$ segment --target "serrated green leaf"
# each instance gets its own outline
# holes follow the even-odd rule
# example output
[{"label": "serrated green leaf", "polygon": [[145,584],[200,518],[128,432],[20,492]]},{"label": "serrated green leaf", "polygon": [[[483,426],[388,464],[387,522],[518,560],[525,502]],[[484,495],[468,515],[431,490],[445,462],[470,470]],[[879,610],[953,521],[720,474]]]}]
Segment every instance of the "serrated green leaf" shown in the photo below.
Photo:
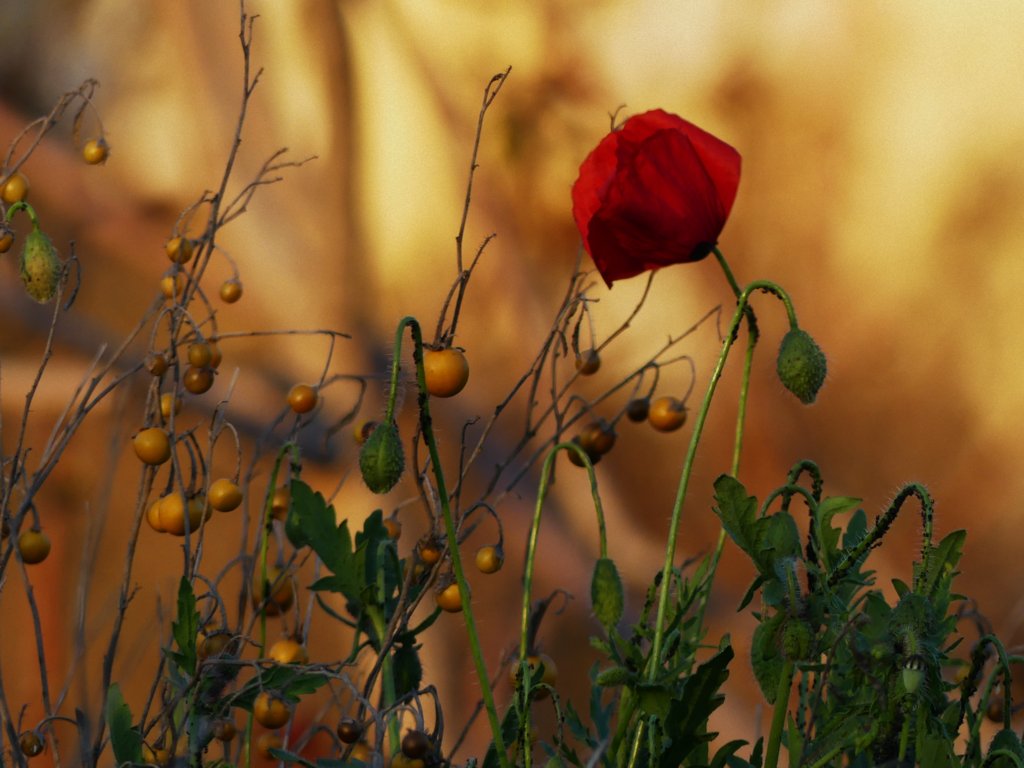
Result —
[{"label": "serrated green leaf", "polygon": [[324,673],[306,670],[295,665],[275,665],[261,669],[259,674],[243,686],[231,699],[231,705],[250,710],[257,695],[264,690],[276,691],[292,703],[297,702],[300,696],[314,692],[329,680]]},{"label": "serrated green leaf", "polygon": [[779,679],[782,673],[784,662],[779,650],[780,641],[779,636],[785,618],[783,614],[777,614],[760,622],[754,632],[751,647],[751,661],[754,673],[764,697],[769,704],[774,704],[777,693]]},{"label": "serrated green leaf", "polygon": [[142,761],[142,739],[140,733],[132,724],[132,716],[129,708],[117,683],[112,683],[108,690],[106,708],[106,719],[110,734],[110,739],[115,758],[118,763],[136,763]]},{"label": "serrated green leaf", "polygon": [[839,542],[841,533],[840,529],[833,527],[832,522],[833,517],[856,508],[862,499],[850,497],[830,497],[825,499],[818,505],[816,523],[818,535],[817,549],[824,571],[831,570],[839,555]]},{"label": "serrated green leaf", "polygon": [[698,667],[684,682],[677,696],[673,697],[668,714],[663,723],[665,735],[672,741],[658,758],[659,768],[677,768],[692,751],[707,744],[717,735],[707,731],[708,717],[724,702],[725,696],[719,690],[729,676],[728,665],[734,654],[731,646],[727,646]]},{"label": "serrated green leaf", "polygon": [[346,546],[347,532],[340,529],[336,522],[334,510],[319,492],[315,492],[303,480],[293,479],[290,488],[290,505],[285,524],[285,530],[290,542],[297,548],[311,546],[328,569],[337,574],[342,565],[342,561],[351,551],[351,542]]},{"label": "serrated green leaf", "polygon": [[957,530],[944,537],[937,547],[932,550],[927,562],[927,568],[923,575],[923,580],[922,588],[925,595],[933,596],[944,581],[948,585],[956,571],[956,567],[962,555],[963,547],[967,534],[965,530]]},{"label": "serrated green leaf", "polygon": [[747,495],[745,488],[735,477],[723,474],[714,481],[715,495],[714,513],[721,519],[723,527],[736,544],[753,559],[757,561],[758,547],[758,534],[757,501],[755,497]]},{"label": "serrated green leaf", "polygon": [[663,719],[668,716],[673,696],[672,691],[667,687],[661,684],[644,682],[637,685],[635,691],[640,710],[646,715],[654,715]]},{"label": "serrated green leaf", "polygon": [[737,739],[728,742],[720,747],[716,751],[714,756],[709,764],[708,768],[723,768],[727,765],[736,765],[734,755],[737,750],[749,743],[744,740]]}]

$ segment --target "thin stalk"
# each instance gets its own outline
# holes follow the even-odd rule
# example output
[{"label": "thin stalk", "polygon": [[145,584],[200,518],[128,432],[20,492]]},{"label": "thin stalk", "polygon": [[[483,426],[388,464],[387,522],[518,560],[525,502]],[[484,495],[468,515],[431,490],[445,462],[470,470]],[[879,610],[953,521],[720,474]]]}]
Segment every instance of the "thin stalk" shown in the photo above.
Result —
[{"label": "thin stalk", "polygon": [[415,318],[408,316],[400,320],[396,334],[387,415],[388,420],[393,418],[400,365],[401,345],[405,327],[409,327],[414,342],[413,355],[417,376],[420,425],[429,453],[436,486],[436,491],[443,518],[453,573],[459,588],[467,633],[483,700],[489,719],[495,748],[501,768],[510,768],[501,730],[501,726],[472,610],[468,585],[459,550],[457,533],[431,419],[423,365],[423,346],[422,333],[418,322]]},{"label": "thin stalk", "polygon": [[554,462],[559,450],[570,450],[576,452],[587,468],[598,523],[599,543],[599,557],[607,558],[607,542],[604,516],[592,463],[586,453],[578,444],[567,442],[557,444],[550,450],[542,468],[536,503],[528,543],[523,579],[523,596],[521,622],[520,669],[525,665],[529,649],[529,618],[531,611],[531,592],[537,542],[543,504],[549,489]]},{"label": "thin stalk", "polygon": [[673,509],[667,538],[665,560],[662,570],[655,629],[650,660],[647,670],[647,681],[653,682],[661,665],[661,654],[667,610],[670,576],[674,559],[682,511],[697,450],[713,397],[722,375],[729,352],[735,341],[739,323],[744,315],[751,294],[757,290],[773,294],[783,302],[792,323],[795,323],[795,313],[788,295],[781,287],[770,281],[759,280],[751,283],[741,292],[734,315],[700,409],[696,418],[684,464]]},{"label": "thin stalk", "polygon": [[778,685],[771,726],[765,754],[764,768],[776,768],[780,751],[782,731],[785,723],[785,719],[788,709],[789,695],[795,668],[795,664],[787,659],[784,663]]}]

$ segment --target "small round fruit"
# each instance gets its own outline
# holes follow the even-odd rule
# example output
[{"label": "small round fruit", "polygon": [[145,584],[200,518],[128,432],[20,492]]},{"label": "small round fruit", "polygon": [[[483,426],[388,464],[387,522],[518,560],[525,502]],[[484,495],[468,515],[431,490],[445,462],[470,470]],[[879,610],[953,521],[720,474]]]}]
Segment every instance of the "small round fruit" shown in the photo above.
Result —
[{"label": "small round fruit", "polygon": [[453,582],[435,594],[436,603],[442,610],[453,613],[462,611],[462,606],[461,593],[457,582]]},{"label": "small round fruit", "polygon": [[34,757],[39,755],[43,750],[43,742],[40,736],[34,731],[25,731],[19,735],[19,746],[23,754],[27,757]]},{"label": "small round fruit", "polygon": [[655,430],[663,432],[669,432],[677,430],[683,426],[686,420],[687,412],[685,405],[675,397],[665,396],[656,399],[651,403],[648,415],[648,421]]},{"label": "small round fruit", "polygon": [[626,414],[630,421],[637,422],[645,421],[648,417],[651,402],[649,397],[643,397],[641,398],[635,398],[629,401],[626,408]]},{"label": "small round fruit", "polygon": [[[601,460],[601,455],[596,453],[589,452],[584,449],[579,436],[574,436],[570,442],[579,446],[584,450],[592,465],[596,465]],[[567,452],[570,462],[576,466],[581,467],[587,466],[584,460],[576,450],[568,450]]]},{"label": "small round fruit", "polygon": [[241,298],[243,291],[242,285],[240,281],[236,279],[231,279],[221,284],[219,291],[219,295],[222,301],[228,304],[232,304],[236,302]]},{"label": "small round fruit", "polygon": [[578,372],[582,375],[591,375],[597,372],[601,365],[601,360],[599,354],[596,349],[591,348],[577,354],[575,361],[575,365]]},{"label": "small round fruit", "polygon": [[239,507],[242,500],[242,492],[236,483],[226,478],[220,478],[211,484],[207,494],[208,503],[215,510],[222,512],[229,512]]},{"label": "small round fruit", "polygon": [[339,739],[346,744],[352,744],[358,741],[361,737],[363,733],[363,725],[353,718],[349,717],[345,717],[339,720],[336,730]]},{"label": "small round fruit", "polygon": [[223,358],[222,353],[215,341],[211,340],[206,343],[210,350],[210,360],[208,366],[210,368],[216,370],[221,363]]},{"label": "small round fruit", "polygon": [[160,399],[160,411],[164,421],[169,420],[173,410],[174,415],[180,413],[182,405],[182,399],[177,397],[172,393],[162,393]]},{"label": "small round fruit", "polygon": [[160,377],[167,371],[169,366],[166,356],[161,353],[152,353],[146,357],[145,364],[146,369],[154,376]]},{"label": "small round fruit", "polygon": [[165,245],[165,250],[168,257],[172,262],[180,264],[186,264],[191,260],[194,250],[194,245],[192,240],[178,236],[169,239]]},{"label": "small round fruit", "polygon": [[163,496],[153,502],[147,509],[146,518],[148,523],[152,529],[158,532],[166,532],[161,519],[161,505],[163,501]]},{"label": "small round fruit", "polygon": [[401,742],[401,751],[407,757],[413,759],[423,759],[428,753],[431,746],[431,742],[427,734],[419,730],[411,730],[406,733]]},{"label": "small round fruit", "polygon": [[368,766],[371,765],[375,752],[364,742],[358,742],[351,748],[350,758],[353,760],[357,760]]},{"label": "small round fruit", "polygon": [[187,283],[187,278],[184,273],[180,272],[175,275],[167,274],[162,277],[160,283],[160,289],[162,294],[168,299],[173,299],[181,295],[185,288]]},{"label": "small round fruit", "polygon": [[280,520],[286,520],[290,506],[290,492],[288,486],[281,486],[276,488],[271,499],[271,513],[273,518]]},{"label": "small round fruit", "polygon": [[150,747],[147,743],[142,743],[142,754],[143,762],[147,764],[162,766],[169,764],[173,756],[168,748],[161,746]]},{"label": "small round fruit", "polygon": [[212,369],[204,368],[189,367],[185,372],[183,376],[182,383],[186,390],[193,394],[203,394],[213,386],[214,376]]},{"label": "small round fruit", "polygon": [[397,519],[391,518],[385,518],[382,523],[387,533],[388,539],[397,540],[401,537],[402,528],[401,524]]},{"label": "small round fruit", "polygon": [[187,355],[190,365],[195,368],[205,368],[209,367],[212,360],[212,352],[209,346],[203,342],[199,342],[190,344]]},{"label": "small round fruit", "polygon": [[256,697],[253,704],[253,716],[263,727],[274,729],[285,725],[291,717],[291,712],[285,700],[279,696],[267,691],[262,691]]},{"label": "small round fruit", "polygon": [[200,659],[214,658],[223,654],[231,643],[233,637],[232,633],[226,630],[218,630],[206,636],[198,643],[197,652]]},{"label": "small round fruit", "polygon": [[[536,685],[536,678],[534,674],[542,664],[544,669],[539,682],[545,685],[553,687],[557,680],[557,668],[551,657],[543,653],[528,656],[526,660],[531,670],[531,678]],[[509,675],[511,684],[514,688],[520,680],[518,661],[511,666]],[[534,690],[532,696],[537,699],[545,698],[550,692],[544,688]]]},{"label": "small round fruit", "polygon": [[0,196],[6,204],[13,204],[25,200],[29,194],[30,184],[28,178],[20,172],[16,172],[9,177],[0,190]]},{"label": "small round fruit", "polygon": [[579,444],[591,457],[604,455],[612,449],[616,440],[616,434],[613,428],[604,420],[600,419],[589,424],[582,430],[579,436]]},{"label": "small round fruit", "polygon": [[456,395],[465,387],[469,377],[469,367],[465,355],[459,350],[452,348],[437,350],[425,350],[423,362],[426,388],[431,395],[444,398]]},{"label": "small round fruit", "polygon": [[214,737],[225,743],[230,742],[234,739],[237,733],[237,728],[233,720],[227,719],[223,719],[215,722],[213,728]]},{"label": "small round fruit", "polygon": [[109,155],[109,146],[104,138],[99,138],[89,139],[84,145],[82,149],[82,156],[86,163],[92,165],[97,165],[105,163]]},{"label": "small round fruit", "polygon": [[208,517],[205,503],[198,497],[192,497],[186,502],[181,493],[175,492],[161,498],[158,510],[159,522],[164,531],[176,536],[185,536],[185,514],[187,509],[188,517],[188,526],[191,534],[197,533],[204,519]]},{"label": "small round fruit", "polygon": [[428,536],[418,542],[417,547],[417,554],[421,562],[427,565],[435,565],[441,558],[442,554],[442,550],[438,543],[432,536]]},{"label": "small round fruit", "polygon": [[363,445],[377,426],[379,426],[379,422],[372,420],[368,420],[357,423],[353,432],[355,440],[359,445]]},{"label": "small round fruit", "polygon": [[148,465],[156,466],[164,463],[171,457],[171,449],[169,437],[163,429],[156,427],[151,427],[139,431],[133,438],[133,448],[139,460]]},{"label": "small round fruit", "polygon": [[280,750],[283,746],[283,740],[278,734],[271,732],[265,732],[258,737],[256,741],[256,748],[258,753],[263,757],[273,759],[273,755],[271,750]]},{"label": "small round fruit", "polygon": [[503,565],[504,559],[503,553],[500,548],[490,545],[486,545],[477,550],[475,557],[475,563],[478,570],[485,574],[491,574],[495,573],[501,569]]},{"label": "small round fruit", "polygon": [[310,412],[316,407],[318,400],[318,394],[315,388],[307,384],[296,384],[290,391],[287,397],[287,401],[292,410],[298,414],[304,414]]},{"label": "small round fruit", "polygon": [[[267,566],[267,582],[262,582],[258,569],[254,576],[253,591],[253,601],[256,608],[263,607],[264,613],[269,616],[275,616],[291,607],[294,600],[294,589],[290,575],[279,567],[280,566]],[[264,606],[264,596],[267,600]],[[271,591],[267,594],[268,586]]]},{"label": "small round fruit", "polygon": [[304,647],[294,639],[288,638],[276,641],[271,647],[268,652],[268,657],[280,664],[306,664],[308,661],[308,655]]},{"label": "small round fruit", "polygon": [[0,253],[5,253],[10,250],[14,242],[14,232],[5,226],[0,226]]}]

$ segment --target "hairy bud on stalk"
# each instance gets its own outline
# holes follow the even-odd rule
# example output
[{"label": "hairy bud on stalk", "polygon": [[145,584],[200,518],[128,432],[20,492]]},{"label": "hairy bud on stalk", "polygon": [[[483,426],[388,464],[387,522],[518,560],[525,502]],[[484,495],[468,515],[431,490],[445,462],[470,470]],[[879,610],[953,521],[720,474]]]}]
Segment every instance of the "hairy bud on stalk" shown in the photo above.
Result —
[{"label": "hairy bud on stalk", "polygon": [[825,379],[827,371],[826,357],[821,349],[809,334],[801,329],[793,329],[788,332],[781,343],[777,360],[777,373],[784,386],[805,404],[812,404]]},{"label": "hairy bud on stalk", "polygon": [[404,453],[396,424],[392,421],[377,427],[369,436],[361,449],[359,462],[362,476],[368,488],[375,493],[382,494],[391,490],[398,482],[404,469]]},{"label": "hairy bud on stalk", "polygon": [[21,278],[29,295],[38,303],[47,303],[53,299],[56,293],[63,265],[55,249],[47,235],[40,230],[38,226],[34,226],[32,232],[26,237],[20,263]]}]

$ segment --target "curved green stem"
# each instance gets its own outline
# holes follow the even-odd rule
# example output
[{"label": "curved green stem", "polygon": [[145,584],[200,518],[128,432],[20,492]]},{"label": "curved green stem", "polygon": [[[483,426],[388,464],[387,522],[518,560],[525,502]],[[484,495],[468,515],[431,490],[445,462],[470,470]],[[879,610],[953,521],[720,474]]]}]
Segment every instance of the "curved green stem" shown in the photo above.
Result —
[{"label": "curved green stem", "polygon": [[[394,680],[393,664],[390,653],[386,653],[381,662],[381,674],[384,709],[392,706],[397,698]],[[380,648],[384,648],[386,643],[387,625],[381,610],[375,606],[368,606],[366,610],[374,629]],[[400,743],[399,722],[397,718],[389,718],[388,732],[390,752],[394,754],[398,751]]]},{"label": "curved green stem", "polygon": [[778,762],[782,733],[788,708],[790,688],[795,669],[794,663],[788,660],[784,662],[777,689],[771,726],[765,754],[764,768],[776,768]]},{"label": "curved green stem", "polygon": [[774,295],[782,301],[792,322],[795,323],[795,313],[788,295],[783,289],[773,282],[761,280],[750,283],[740,294],[734,315],[723,343],[722,349],[708,385],[701,407],[696,417],[681,475],[668,532],[664,565],[662,569],[655,628],[650,659],[647,670],[647,681],[653,682],[661,665],[661,655],[667,611],[669,586],[683,507],[697,450],[715,391],[721,378],[730,349],[735,342],[739,324],[745,313],[751,294],[756,291],[763,291]]},{"label": "curved green stem", "polygon": [[26,212],[34,229],[39,230],[39,224],[37,215],[33,207],[24,201],[19,201],[10,206],[7,210],[6,221],[10,221],[15,213],[23,209]]},{"label": "curved green stem", "polygon": [[447,539],[453,574],[459,587],[467,633],[484,704],[491,728],[494,745],[500,764],[503,768],[510,768],[495,702],[471,606],[469,589],[459,550],[457,533],[431,419],[423,365],[423,343],[421,329],[417,320],[407,315],[399,323],[396,334],[389,395],[386,416],[389,421],[393,419],[396,401],[401,354],[401,346],[404,330],[408,326],[414,343],[413,354],[417,377],[420,426],[428,448]]},{"label": "curved green stem", "polygon": [[599,557],[607,558],[607,542],[605,520],[593,466],[585,451],[576,443],[566,442],[557,444],[551,448],[542,467],[536,503],[529,536],[523,579],[523,596],[521,622],[521,636],[519,660],[521,670],[525,664],[529,649],[529,621],[531,606],[531,591],[537,542],[543,504],[549,489],[554,461],[560,449],[576,451],[587,470],[598,523],[599,543]]}]

